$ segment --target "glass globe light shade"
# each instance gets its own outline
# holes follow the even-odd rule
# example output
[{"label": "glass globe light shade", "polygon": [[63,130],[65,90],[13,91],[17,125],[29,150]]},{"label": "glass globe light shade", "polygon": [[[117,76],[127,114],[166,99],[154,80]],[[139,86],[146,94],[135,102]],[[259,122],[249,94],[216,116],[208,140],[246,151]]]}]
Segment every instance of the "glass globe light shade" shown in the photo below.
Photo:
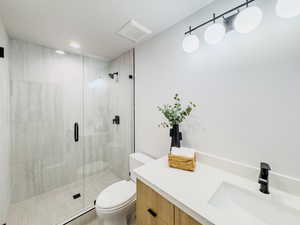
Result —
[{"label": "glass globe light shade", "polygon": [[300,1],[298,0],[278,0],[277,3],[276,8],[276,12],[279,17],[284,18],[290,18],[295,17],[300,15]]},{"label": "glass globe light shade", "polygon": [[242,11],[238,14],[234,21],[234,27],[237,32],[244,34],[248,33],[252,31],[259,26],[262,20],[263,16],[261,9],[255,6],[251,6],[253,7],[249,7]]},{"label": "glass globe light shade", "polygon": [[188,33],[184,39],[182,45],[184,51],[188,53],[191,53],[196,51],[199,47],[199,40],[197,36],[195,35],[189,35]]},{"label": "glass globe light shade", "polygon": [[206,29],[204,36],[205,40],[208,44],[216,44],[224,39],[226,32],[226,30],[224,24],[216,23],[214,23]]}]

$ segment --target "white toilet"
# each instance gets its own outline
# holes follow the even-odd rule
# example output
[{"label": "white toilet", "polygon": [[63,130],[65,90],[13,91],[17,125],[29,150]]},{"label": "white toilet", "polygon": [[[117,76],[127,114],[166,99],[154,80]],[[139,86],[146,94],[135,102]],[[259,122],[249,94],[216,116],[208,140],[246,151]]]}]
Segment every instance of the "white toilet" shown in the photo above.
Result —
[{"label": "white toilet", "polygon": [[104,219],[104,225],[128,225],[128,219],[133,215],[135,211],[136,189],[136,178],[133,174],[133,170],[153,160],[153,159],[146,155],[141,153],[134,153],[129,155],[129,167],[131,176],[130,177],[130,181],[123,180],[115,183],[109,186],[100,193],[97,198],[96,203],[96,210],[99,220],[102,218]]}]

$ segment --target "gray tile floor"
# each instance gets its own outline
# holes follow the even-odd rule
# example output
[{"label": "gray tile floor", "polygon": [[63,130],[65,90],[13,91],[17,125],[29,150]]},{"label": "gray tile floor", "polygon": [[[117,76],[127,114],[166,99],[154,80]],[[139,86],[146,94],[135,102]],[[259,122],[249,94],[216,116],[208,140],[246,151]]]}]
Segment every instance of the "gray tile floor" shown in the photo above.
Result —
[{"label": "gray tile floor", "polygon": [[[73,221],[69,224],[67,225],[103,225],[103,219],[101,220],[99,220],[96,214],[95,209],[87,214]],[[132,214],[130,218],[129,217],[128,225],[136,225],[136,219],[135,214]]]},{"label": "gray tile floor", "polygon": [[[24,201],[12,205],[10,209],[8,218],[7,225],[54,225],[62,222],[84,208],[92,206],[94,201],[99,193],[110,184],[120,180],[115,174],[108,170],[101,173],[87,177],[83,180],[77,182],[51,191]],[[76,221],[72,224],[93,225],[99,225],[95,218],[95,211],[87,217],[85,217]],[[82,197],[75,200],[72,197],[74,194],[80,192]]]}]

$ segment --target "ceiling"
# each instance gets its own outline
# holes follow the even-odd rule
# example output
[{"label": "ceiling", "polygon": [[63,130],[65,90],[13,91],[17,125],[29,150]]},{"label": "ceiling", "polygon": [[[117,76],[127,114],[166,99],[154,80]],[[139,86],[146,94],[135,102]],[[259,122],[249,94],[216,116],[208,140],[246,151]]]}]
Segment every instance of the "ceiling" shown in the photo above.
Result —
[{"label": "ceiling", "polygon": [[[92,56],[96,56],[104,60],[109,60],[115,58],[135,45],[136,44],[123,38],[116,34],[123,25],[131,19],[134,19],[154,32],[147,39],[148,39],[176,23],[195,12],[213,0],[0,0],[0,15],[10,37],[25,40],[56,49]],[[81,50],[75,50],[68,46],[71,40],[79,42],[81,46]]]}]

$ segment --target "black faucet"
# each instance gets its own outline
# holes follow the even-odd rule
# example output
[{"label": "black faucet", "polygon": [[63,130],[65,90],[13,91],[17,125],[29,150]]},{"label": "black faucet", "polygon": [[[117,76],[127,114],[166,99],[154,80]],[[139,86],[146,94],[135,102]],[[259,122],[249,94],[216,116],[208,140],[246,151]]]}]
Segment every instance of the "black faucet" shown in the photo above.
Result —
[{"label": "black faucet", "polygon": [[269,182],[268,178],[269,174],[269,170],[271,170],[271,167],[269,166],[270,165],[264,162],[261,162],[260,167],[261,168],[259,176],[258,182],[261,186],[260,187],[260,191],[265,194],[270,194],[269,189]]},{"label": "black faucet", "polygon": [[120,116],[118,115],[117,114],[113,120],[112,119],[113,124],[119,125],[120,123]]}]

